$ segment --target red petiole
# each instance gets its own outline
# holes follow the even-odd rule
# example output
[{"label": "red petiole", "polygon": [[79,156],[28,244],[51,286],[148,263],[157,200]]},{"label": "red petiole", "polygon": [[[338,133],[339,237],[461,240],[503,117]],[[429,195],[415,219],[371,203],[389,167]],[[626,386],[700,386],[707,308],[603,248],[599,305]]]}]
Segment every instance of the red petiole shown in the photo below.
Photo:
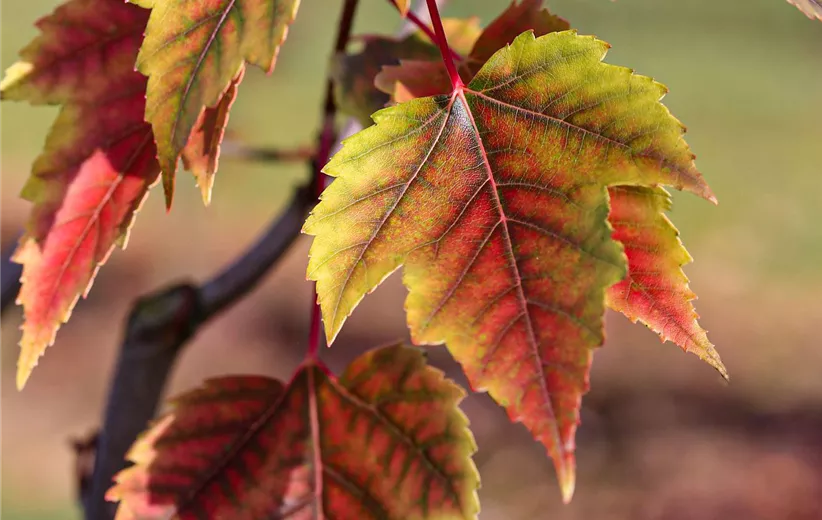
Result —
[{"label": "red petiole", "polygon": [[440,50],[445,66],[448,71],[453,89],[457,90],[463,87],[464,84],[459,75],[452,52],[448,44],[441,18],[438,9],[436,0],[427,0],[427,4],[434,28],[435,36],[434,40]]},{"label": "red petiole", "polygon": [[[433,30],[412,11],[409,11],[403,16],[413,24],[429,38],[432,42],[437,43],[437,37],[435,31]],[[449,47],[448,51],[454,60],[462,61],[463,57],[458,53]],[[399,10],[395,0],[389,0],[395,7]]]}]

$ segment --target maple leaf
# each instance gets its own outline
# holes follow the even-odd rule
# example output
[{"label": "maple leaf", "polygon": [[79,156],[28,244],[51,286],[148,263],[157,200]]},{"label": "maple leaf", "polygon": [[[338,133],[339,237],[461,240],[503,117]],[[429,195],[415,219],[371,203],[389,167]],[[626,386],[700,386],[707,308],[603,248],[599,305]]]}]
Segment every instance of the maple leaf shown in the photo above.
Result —
[{"label": "maple leaf", "polygon": [[192,131],[205,108],[217,106],[246,62],[272,72],[280,45],[286,38],[288,25],[296,18],[299,0],[204,0],[193,2],[185,0],[129,0],[138,5],[152,10],[137,60],[137,69],[149,77],[145,117],[152,125],[157,145],[167,207],[171,204],[177,163]]},{"label": "maple leaf", "polygon": [[35,22],[42,33],[20,52],[21,60],[8,68],[0,85],[0,94],[4,100],[26,101],[32,104],[58,104],[68,102],[94,102],[114,90],[133,88],[136,81],[141,81],[140,75],[133,73],[134,60],[146,25],[147,13],[134,7],[123,8],[122,2],[109,0],[70,0],[57,8],[54,13]]},{"label": "maple leaf", "polygon": [[483,32],[479,18],[475,16],[464,18],[446,18],[442,19],[443,26],[448,42],[450,48],[457,54],[466,54],[470,52]]},{"label": "maple leaf", "polygon": [[[568,22],[543,8],[543,0],[524,0],[519,3],[515,1],[483,30],[474,37],[468,51],[456,51],[467,55],[456,64],[463,82],[468,83],[491,56],[499,49],[513,42],[516,37],[530,29],[537,36],[570,29]],[[377,89],[390,95],[392,100],[398,102],[407,101],[415,98],[447,93],[451,87],[449,74],[438,55],[424,61],[421,56],[401,60],[398,65],[385,64],[373,81]],[[448,35],[449,44],[453,46],[452,37]]]},{"label": "maple leaf", "polygon": [[680,241],[677,230],[665,215],[672,205],[669,194],[662,187],[617,186],[609,189],[611,211],[608,220],[614,229],[613,238],[623,244],[628,261],[628,275],[607,291],[607,303],[613,309],[621,312],[633,321],[641,321],[658,333],[663,340],[671,340],[688,352],[692,352],[714,367],[727,379],[728,374],[714,347],[697,321],[698,317],[691,302],[696,297],[688,286],[688,280],[680,267],[693,260]]},{"label": "maple leaf", "polygon": [[316,282],[329,345],[359,301],[393,271],[405,265],[404,282],[410,291],[405,308],[415,344],[446,344],[476,390],[486,390],[541,441],[555,462],[565,500],[571,499],[574,483],[574,439],[581,396],[587,389],[592,349],[602,344],[605,290],[626,276],[626,261],[621,246],[611,238],[607,186],[668,184],[715,200],[682,137],[683,127],[659,101],[666,91],[662,85],[622,67],[601,63],[609,44],[565,30],[537,38],[529,31],[495,54],[466,87],[458,87],[449,95],[416,99],[373,114],[375,125],[350,138],[323,170],[335,178],[303,228],[313,236],[307,277]]},{"label": "maple leaf", "polygon": [[206,205],[210,204],[215,172],[216,174],[220,152],[220,146],[224,136],[231,106],[236,98],[238,88],[244,74],[244,68],[241,68],[240,72],[234,79],[215,107],[206,109],[202,112],[182,153],[183,166],[194,174],[202,193],[203,200]]},{"label": "maple leaf", "polygon": [[787,1],[795,6],[809,18],[813,19],[822,20],[822,1],[818,0],[789,0]]},{"label": "maple leaf", "polygon": [[64,104],[50,132],[43,152],[37,159],[21,195],[35,204],[26,231],[13,260],[23,265],[22,286],[18,299],[25,313],[17,378],[18,388],[22,388],[44,350],[53,343],[58,327],[67,320],[79,296],[87,294],[95,274],[117,242],[124,247],[133,217],[159,172],[151,128],[143,119],[146,78],[132,69],[148,12],[113,0],[71,0],[37,23],[43,33],[21,52],[23,61],[10,67],[2,84],[2,99],[28,100],[34,103],[60,103]]},{"label": "maple leaf", "polygon": [[[692,260],[678,238],[678,231],[663,213],[670,208],[670,201],[664,189],[622,186],[610,189],[612,210],[608,221],[617,228],[614,237],[626,247],[629,273],[621,282],[609,289],[607,303],[613,309],[621,312],[634,322],[640,321],[659,334],[663,341],[671,340],[688,352],[693,352],[716,369],[727,380],[728,374],[715,348],[697,321],[698,317],[691,302],[696,297],[687,286],[688,281],[680,267]],[[478,65],[482,65],[493,49],[498,49],[509,43],[514,31],[533,25],[538,35],[561,30],[568,23],[540,8],[542,0],[526,0],[520,4],[514,3],[482,33],[471,54],[461,64],[461,76],[466,82],[471,80]],[[375,79],[376,87],[392,95],[393,101],[402,102],[421,97],[441,94],[450,89],[450,78],[441,60],[426,61],[404,61],[398,66],[386,66]]]},{"label": "maple leaf", "polygon": [[[371,114],[385,106],[389,100],[389,96],[375,89],[374,84],[375,78],[383,66],[399,64],[401,60],[416,59],[438,60],[440,55],[437,47],[419,30],[403,38],[367,35],[359,38],[365,43],[361,51],[353,54],[341,53],[335,57],[332,68],[332,76],[335,87],[335,99],[340,110],[357,118],[365,126],[371,125]],[[480,34],[479,19],[475,17],[464,19],[444,19],[443,23],[450,45],[457,52],[468,52]]]},{"label": "maple leaf", "polygon": [[465,417],[457,407],[465,393],[436,369],[426,366],[422,352],[399,346],[368,352],[353,362],[338,382],[313,362],[304,363],[287,386],[266,377],[240,376],[212,379],[202,387],[176,399],[172,411],[153,426],[133,447],[128,457],[137,464],[119,474],[107,497],[120,502],[117,519],[187,518],[299,518],[443,520],[476,519],[478,476],[471,457],[476,448]]}]

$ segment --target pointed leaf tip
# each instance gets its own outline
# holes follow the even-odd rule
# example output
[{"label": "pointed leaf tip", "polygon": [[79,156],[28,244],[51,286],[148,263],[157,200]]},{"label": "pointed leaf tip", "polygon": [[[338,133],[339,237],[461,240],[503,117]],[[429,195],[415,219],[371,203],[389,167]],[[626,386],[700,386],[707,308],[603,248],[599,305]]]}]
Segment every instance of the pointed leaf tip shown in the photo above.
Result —
[{"label": "pointed leaf tip", "polygon": [[728,371],[721,359],[718,353],[714,348],[706,355],[698,354],[701,359],[711,365],[721,376],[726,383],[729,383],[730,380]]},{"label": "pointed leaf tip", "polygon": [[557,467],[557,473],[563,504],[569,504],[572,500],[575,490],[575,483],[576,477],[575,464],[572,455],[570,459],[566,459],[565,464]]},{"label": "pointed leaf tip", "polygon": [[162,177],[162,183],[164,195],[165,207],[167,214],[171,211],[173,202],[174,186],[175,182],[173,174],[168,176],[166,173],[167,170],[163,170]]},{"label": "pointed leaf tip", "polygon": [[613,238],[623,244],[628,263],[628,273],[620,282],[610,287],[607,294],[607,303],[611,308],[620,312],[634,322],[640,321],[658,334],[663,341],[672,341],[687,352],[691,352],[712,366],[727,380],[728,374],[714,346],[708,338],[707,333],[698,323],[698,317],[692,302],[696,297],[689,287],[687,278],[681,267],[693,261],[680,239],[678,231],[666,215],[672,204],[670,196],[662,187],[614,186],[609,189],[610,210],[609,221],[613,228]]},{"label": "pointed leaf tip", "polygon": [[18,391],[22,391],[24,388],[33,370],[34,366],[36,366],[36,362],[31,365],[27,363],[18,362],[16,377],[16,387]]},{"label": "pointed leaf tip", "polygon": [[245,67],[241,67],[240,71],[232,81],[215,106],[205,108],[200,114],[192,132],[181,154],[184,167],[194,175],[201,192],[203,201],[206,206],[210,204],[214,181],[220,156],[221,147],[229,117],[230,109],[236,98],[239,85],[242,81],[244,75]]},{"label": "pointed leaf tip", "polygon": [[406,16],[410,9],[410,0],[394,0],[396,7],[400,13],[404,16]]}]

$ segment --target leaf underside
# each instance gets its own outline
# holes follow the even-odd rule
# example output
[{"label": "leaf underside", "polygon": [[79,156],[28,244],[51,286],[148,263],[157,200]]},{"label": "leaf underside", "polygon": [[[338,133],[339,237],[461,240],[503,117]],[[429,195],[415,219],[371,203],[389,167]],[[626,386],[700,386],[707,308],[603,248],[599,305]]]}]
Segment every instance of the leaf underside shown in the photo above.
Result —
[{"label": "leaf underside", "polygon": [[145,78],[132,68],[148,13],[137,7],[109,0],[71,0],[37,23],[42,34],[21,52],[22,61],[9,68],[2,83],[2,99],[63,105],[49,135],[43,152],[37,159],[21,196],[34,203],[32,214],[14,260],[23,265],[22,286],[18,301],[24,308],[20,358],[18,362],[17,385],[22,388],[42,353],[53,343],[58,327],[67,320],[79,296],[87,293],[97,269],[106,260],[115,244],[124,245],[134,215],[159,172],[151,128],[143,119],[145,104]]},{"label": "leaf underside", "polygon": [[288,26],[296,16],[300,0],[204,0],[193,2],[186,0],[130,0],[143,7],[152,9],[137,61],[138,70],[149,77],[145,117],[152,125],[157,144],[167,207],[171,204],[177,163],[203,110],[218,105],[246,62],[271,72],[280,46],[286,37]]},{"label": "leaf underside", "polygon": [[426,366],[423,355],[417,350],[399,346],[370,351],[353,362],[338,382],[311,361],[301,367],[287,386],[266,377],[238,376],[210,380],[202,387],[178,398],[171,413],[161,419],[132,447],[129,457],[136,465],[120,473],[107,498],[120,501],[117,519],[206,518],[257,519],[261,518],[359,520],[393,518],[413,520],[464,520],[476,518],[478,477],[470,455],[476,450],[464,415],[456,408],[464,392],[435,369]]},{"label": "leaf underside", "polygon": [[565,500],[571,499],[574,479],[574,439],[581,396],[587,389],[592,349],[602,343],[605,291],[626,275],[626,260],[621,246],[611,238],[607,187],[623,185],[668,185],[714,199],[693,163],[693,156],[682,138],[683,127],[659,101],[666,91],[662,85],[627,69],[602,63],[608,44],[564,30],[538,38],[527,32],[495,54],[468,84],[449,95],[417,99],[373,114],[375,125],[350,138],[323,170],[338,179],[327,189],[303,229],[314,236],[307,276],[316,282],[329,344],[359,301],[393,271],[404,265],[404,282],[409,290],[406,307],[413,340],[420,345],[446,343],[476,390],[486,390],[543,444],[555,462]]},{"label": "leaf underside", "polygon": [[226,90],[215,107],[205,109],[201,114],[182,153],[182,159],[185,168],[193,173],[201,190],[203,200],[206,205],[210,203],[214,180],[214,176],[217,170],[221,144],[224,136],[229,117],[230,109],[236,98],[239,85],[242,81],[244,73],[244,66]]},{"label": "leaf underside", "polygon": [[623,244],[628,261],[628,274],[624,279],[610,288],[607,293],[607,304],[613,309],[623,313],[634,322],[640,321],[659,334],[663,341],[670,340],[688,352],[692,352],[715,368],[727,380],[728,374],[714,347],[697,321],[698,316],[691,302],[696,297],[688,286],[688,280],[680,266],[693,261],[678,237],[678,231],[665,215],[672,205],[669,194],[662,187],[620,186],[609,188],[610,206],[609,222],[614,228],[613,238]]},{"label": "leaf underside", "polygon": [[818,0],[789,0],[787,1],[795,6],[809,18],[813,19],[822,20],[822,1]]}]

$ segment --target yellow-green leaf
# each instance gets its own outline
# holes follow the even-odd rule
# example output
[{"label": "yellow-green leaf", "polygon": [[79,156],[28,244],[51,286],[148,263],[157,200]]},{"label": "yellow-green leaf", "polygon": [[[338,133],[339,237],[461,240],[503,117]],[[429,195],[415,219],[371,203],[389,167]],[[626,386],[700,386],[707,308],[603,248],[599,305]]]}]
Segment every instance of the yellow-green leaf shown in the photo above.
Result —
[{"label": "yellow-green leaf", "polygon": [[272,72],[279,47],[286,37],[288,26],[295,18],[300,0],[130,0],[140,6],[152,9],[142,46],[137,59],[137,69],[149,77],[146,104],[146,120],[151,123],[155,136],[162,173],[167,207],[171,204],[177,163],[192,131],[203,110],[216,106],[245,62]]}]

